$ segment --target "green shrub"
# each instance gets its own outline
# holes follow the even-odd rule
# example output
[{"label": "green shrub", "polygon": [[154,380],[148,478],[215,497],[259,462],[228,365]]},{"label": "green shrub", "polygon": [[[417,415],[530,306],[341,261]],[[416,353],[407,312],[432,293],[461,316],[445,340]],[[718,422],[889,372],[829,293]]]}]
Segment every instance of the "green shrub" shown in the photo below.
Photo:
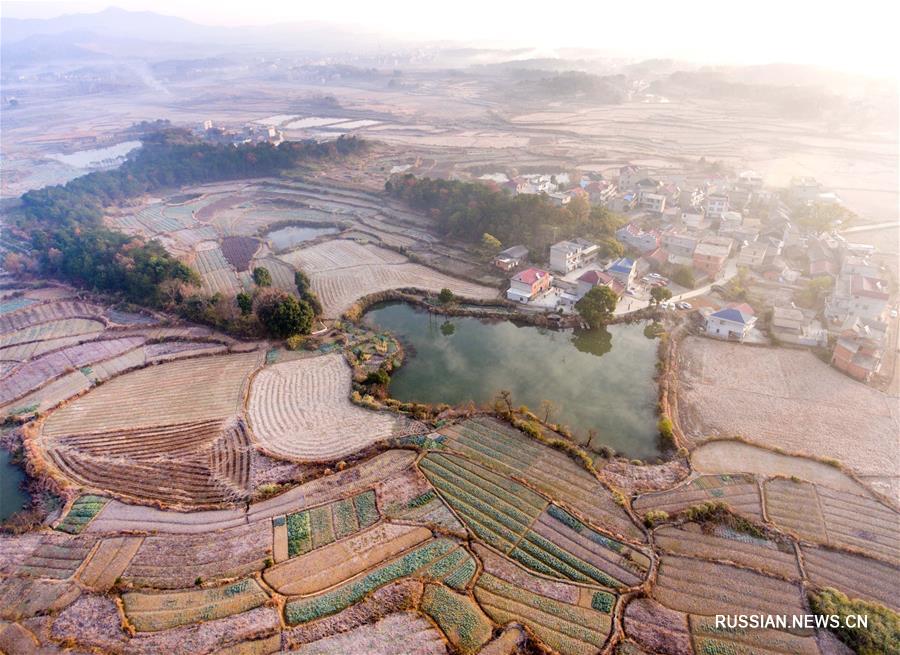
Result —
[{"label": "green shrub", "polygon": [[[842,618],[840,628],[830,628],[838,638],[859,655],[869,655],[896,654],[900,653],[900,615],[881,605],[857,599],[852,600],[843,593],[831,588],[827,588],[820,592],[810,594],[810,602],[813,612],[820,615],[838,615]],[[868,627],[847,627],[844,618],[850,615],[865,615],[868,619]]]},{"label": "green shrub", "polygon": [[664,416],[659,419],[657,426],[660,436],[667,444],[675,446],[675,442],[674,425],[669,417]]},{"label": "green shrub", "polygon": [[663,510],[651,510],[644,516],[644,522],[647,527],[652,527],[669,519],[669,513]]}]

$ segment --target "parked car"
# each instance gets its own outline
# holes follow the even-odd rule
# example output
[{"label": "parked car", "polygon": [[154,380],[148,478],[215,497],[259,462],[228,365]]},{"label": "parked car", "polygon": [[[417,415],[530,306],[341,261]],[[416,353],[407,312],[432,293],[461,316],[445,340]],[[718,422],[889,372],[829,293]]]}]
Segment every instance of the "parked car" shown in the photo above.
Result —
[{"label": "parked car", "polygon": [[890,312],[890,317],[893,318],[897,318],[898,316],[898,310],[896,309],[892,309]]},{"label": "parked car", "polygon": [[657,279],[661,279],[663,277],[659,274],[654,272],[655,273],[652,273],[648,274],[648,277]]},{"label": "parked car", "polygon": [[681,302],[677,303],[677,308],[684,310],[688,310],[692,309],[692,305],[690,303],[686,302]]},{"label": "parked car", "polygon": [[659,302],[659,307],[663,309],[669,309],[670,305],[670,302],[666,300]]}]

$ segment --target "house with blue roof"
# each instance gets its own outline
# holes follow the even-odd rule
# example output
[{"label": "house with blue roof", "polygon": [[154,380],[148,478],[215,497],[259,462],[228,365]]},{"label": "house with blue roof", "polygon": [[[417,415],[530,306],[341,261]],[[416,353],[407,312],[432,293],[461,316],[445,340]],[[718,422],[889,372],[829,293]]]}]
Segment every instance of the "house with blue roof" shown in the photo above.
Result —
[{"label": "house with blue roof", "polygon": [[626,288],[630,286],[635,276],[635,260],[626,257],[622,257],[609,265],[606,270],[607,273],[616,279]]},{"label": "house with blue roof", "polygon": [[706,335],[722,339],[743,342],[756,323],[757,319],[752,308],[745,303],[740,304],[731,304],[709,315],[706,321]]}]

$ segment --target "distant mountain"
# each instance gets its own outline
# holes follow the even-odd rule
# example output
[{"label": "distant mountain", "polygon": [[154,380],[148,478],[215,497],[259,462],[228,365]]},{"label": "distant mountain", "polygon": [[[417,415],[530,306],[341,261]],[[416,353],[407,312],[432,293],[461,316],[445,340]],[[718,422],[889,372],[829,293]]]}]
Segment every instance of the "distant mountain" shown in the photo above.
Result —
[{"label": "distant mountain", "polygon": [[228,33],[226,29],[201,25],[180,18],[158,14],[153,12],[133,12],[111,7],[100,12],[88,14],[70,14],[48,19],[30,19],[4,18],[0,19],[0,34],[5,43],[18,42],[34,36],[57,35],[67,33],[87,33],[104,34],[119,38],[153,41],[186,41],[199,40],[206,41],[220,39]]},{"label": "distant mountain", "polygon": [[72,43],[71,34],[94,34],[96,39],[109,38],[125,41],[132,40],[148,43],[176,43],[200,46],[272,46],[288,50],[333,52],[340,51],[358,52],[382,48],[392,48],[401,44],[396,39],[328,23],[310,22],[241,27],[223,27],[204,25],[179,18],[146,11],[135,12],[112,7],[96,13],[72,14],[46,19],[0,18],[0,36],[4,44],[18,43],[33,37],[58,35]]}]

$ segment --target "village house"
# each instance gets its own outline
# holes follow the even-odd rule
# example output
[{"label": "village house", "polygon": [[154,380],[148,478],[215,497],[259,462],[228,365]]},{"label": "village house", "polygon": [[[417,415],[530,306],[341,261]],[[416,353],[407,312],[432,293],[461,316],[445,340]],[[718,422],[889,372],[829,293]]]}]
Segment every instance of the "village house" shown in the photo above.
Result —
[{"label": "village house", "polygon": [[680,265],[692,265],[694,252],[700,240],[698,236],[675,230],[670,230],[663,233],[661,237],[661,245],[668,251],[670,263],[674,263]]},{"label": "village house", "polygon": [[627,224],[616,231],[616,239],[625,245],[643,254],[655,250],[659,245],[659,234],[656,230],[649,231],[645,231],[632,222]]},{"label": "village house", "polygon": [[605,272],[616,279],[627,289],[633,281],[636,271],[635,261],[627,257],[623,257],[611,263],[607,268]]},{"label": "village house", "polygon": [[737,265],[755,269],[763,266],[766,260],[768,249],[768,245],[763,242],[750,242],[744,244],[741,248],[737,258]]},{"label": "village house", "polygon": [[511,278],[510,282],[510,286],[507,292],[507,298],[512,301],[524,304],[533,300],[541,294],[549,290],[552,282],[552,275],[546,271],[536,268],[528,268],[518,273]]},{"label": "village house", "polygon": [[666,204],[666,196],[661,194],[643,191],[640,194],[639,206],[646,211],[662,214],[665,210]]},{"label": "village house", "polygon": [[729,201],[727,195],[717,194],[714,194],[707,196],[705,211],[707,217],[714,220],[719,219],[729,210]]},{"label": "village house", "polygon": [[732,304],[709,315],[706,321],[706,333],[710,336],[722,339],[743,342],[754,326],[757,320],[751,307],[746,304]]},{"label": "village house", "polygon": [[825,314],[828,319],[835,322],[846,320],[847,316],[857,316],[865,321],[881,320],[887,308],[890,296],[887,282],[879,278],[857,275],[842,276],[837,279],[833,293],[826,303]]},{"label": "village house", "polygon": [[617,188],[616,185],[608,181],[603,180],[592,182],[587,185],[585,189],[589,195],[589,200],[592,204],[604,206],[608,206],[611,201],[615,196]]},{"label": "village house", "polygon": [[776,306],[773,309],[770,329],[773,337],[780,342],[804,346],[825,346],[827,342],[827,333],[815,319],[806,315],[803,311],[795,307]]},{"label": "village house", "polygon": [[649,171],[645,168],[631,165],[627,165],[620,168],[618,180],[618,187],[622,190],[630,190],[634,189],[639,181],[647,177]]},{"label": "village house", "polygon": [[580,237],[571,241],[564,241],[554,244],[550,249],[550,267],[551,271],[564,274],[585,266],[596,260],[600,253],[600,247]]},{"label": "village house", "polygon": [[709,236],[702,239],[695,249],[693,255],[693,265],[694,269],[708,276],[711,280],[715,280],[722,271],[731,252],[733,242],[730,238],[724,237]]},{"label": "village house", "polygon": [[833,366],[860,381],[867,382],[880,370],[883,354],[883,336],[876,333],[867,325],[857,322],[851,327],[841,332],[832,354],[831,362]]},{"label": "village house", "polygon": [[718,231],[719,235],[727,235],[734,230],[741,226],[743,219],[742,213],[728,210],[722,213],[720,220]]},{"label": "village house", "polygon": [[528,249],[522,245],[516,245],[501,251],[495,256],[493,263],[496,267],[507,272],[515,269],[524,263],[528,255]]},{"label": "village house", "polygon": [[613,197],[609,205],[614,212],[621,213],[627,213],[633,210],[637,204],[637,194],[631,190],[623,193],[620,193]]},{"label": "village house", "polygon": [[591,270],[584,273],[578,278],[576,295],[579,299],[594,287],[602,286],[606,286],[613,290],[617,295],[621,297],[625,290],[625,286],[616,278],[606,272],[598,270]]},{"label": "village house", "polygon": [[710,227],[711,223],[706,217],[702,210],[697,211],[683,211],[681,214],[681,222],[685,228],[696,231],[706,230]]}]

